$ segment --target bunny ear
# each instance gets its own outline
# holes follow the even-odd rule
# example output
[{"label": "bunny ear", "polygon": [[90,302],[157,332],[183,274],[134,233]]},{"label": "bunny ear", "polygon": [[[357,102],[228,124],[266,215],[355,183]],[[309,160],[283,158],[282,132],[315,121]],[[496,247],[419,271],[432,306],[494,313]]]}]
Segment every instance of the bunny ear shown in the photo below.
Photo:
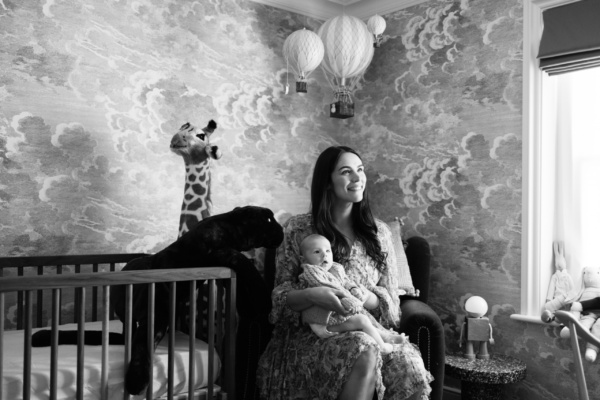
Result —
[{"label": "bunny ear", "polygon": [[564,251],[564,243],[565,242],[561,241],[559,243],[559,250],[560,254],[564,256],[565,252]]}]

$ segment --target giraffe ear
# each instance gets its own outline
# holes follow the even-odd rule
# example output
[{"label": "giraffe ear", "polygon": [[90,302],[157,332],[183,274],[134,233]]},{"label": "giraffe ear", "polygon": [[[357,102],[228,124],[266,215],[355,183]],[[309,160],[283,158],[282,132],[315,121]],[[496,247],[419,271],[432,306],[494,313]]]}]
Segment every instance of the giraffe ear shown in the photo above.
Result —
[{"label": "giraffe ear", "polygon": [[189,128],[190,127],[190,123],[188,122],[185,123],[185,124],[181,126],[180,130],[184,130]]}]

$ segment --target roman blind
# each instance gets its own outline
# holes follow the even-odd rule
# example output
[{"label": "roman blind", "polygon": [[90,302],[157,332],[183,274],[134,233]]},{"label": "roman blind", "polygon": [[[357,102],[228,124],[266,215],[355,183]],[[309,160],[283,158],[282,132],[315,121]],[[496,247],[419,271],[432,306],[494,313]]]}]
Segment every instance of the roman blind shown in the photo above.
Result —
[{"label": "roman blind", "polygon": [[585,69],[600,66],[600,0],[583,0],[548,9],[543,12],[543,30],[538,55],[541,69],[551,75],[559,74],[581,69]]}]

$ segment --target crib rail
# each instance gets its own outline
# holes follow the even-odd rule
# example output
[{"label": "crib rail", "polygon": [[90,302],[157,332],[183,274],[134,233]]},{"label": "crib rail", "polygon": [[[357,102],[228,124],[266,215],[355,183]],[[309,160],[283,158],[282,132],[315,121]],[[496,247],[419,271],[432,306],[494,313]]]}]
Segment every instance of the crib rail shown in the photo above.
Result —
[{"label": "crib rail", "polygon": [[[52,273],[59,275],[70,273],[113,271],[120,270],[128,261],[148,255],[143,253],[122,253],[120,254],[99,254],[77,255],[35,256],[13,257],[0,257],[0,277],[16,274],[18,276],[46,275]],[[42,290],[36,290],[36,306],[33,324],[34,328],[45,326],[44,319],[43,294]],[[92,287],[91,296],[89,321],[99,321],[100,299],[99,287]],[[23,329],[23,308],[24,302],[23,297],[24,293],[21,291],[16,293],[17,315],[17,330]],[[66,323],[61,313],[59,324]],[[75,314],[72,322],[77,322],[79,315]],[[115,318],[112,312],[109,319]]]},{"label": "crib rail", "polygon": [[[131,336],[133,284],[148,284],[148,313],[150,320],[148,331],[148,348],[153,350],[154,287],[156,283],[169,283],[169,310],[170,314],[168,340],[168,399],[173,399],[173,374],[175,330],[176,282],[190,281],[189,316],[196,315],[197,304],[195,300],[197,281],[206,281],[208,286],[208,342],[209,350],[207,399],[213,398],[215,388],[212,380],[215,352],[220,348],[224,367],[220,382],[225,391],[220,394],[235,398],[234,373],[235,347],[235,302],[236,280],[234,271],[224,267],[131,271],[115,271],[112,266],[110,272],[98,272],[50,275],[0,277],[0,350],[4,347],[5,294],[16,292],[21,293],[23,301],[24,369],[23,374],[23,399],[28,400],[30,396],[31,356],[33,317],[32,313],[33,294],[43,290],[51,290],[52,296],[50,399],[56,398],[57,384],[58,335],[61,291],[67,289],[75,289],[80,306],[85,303],[86,288],[101,289],[101,299],[102,343],[101,390],[103,400],[108,394],[108,354],[110,285],[126,285],[125,349],[124,363],[128,365],[131,354]],[[113,257],[99,256],[36,257],[10,258],[0,258],[0,267],[24,267],[23,264],[47,266],[52,265],[95,263],[113,263],[125,262],[140,255],[121,255]],[[78,332],[76,386],[77,399],[81,399],[83,395],[84,348],[83,343],[85,316],[85,307],[78,306],[77,328]],[[195,318],[189,318],[189,380],[188,393],[193,396],[195,385],[194,379],[196,322]],[[151,367],[147,399],[153,394]],[[215,326],[219,327],[225,325],[226,334],[220,344],[221,334]],[[0,377],[2,372],[3,359],[0,355]],[[10,400],[2,398],[2,389],[0,386],[0,400]],[[215,315],[224,320],[215,322]],[[129,399],[128,395],[124,393],[124,399]],[[224,292],[224,311],[222,300]]]}]

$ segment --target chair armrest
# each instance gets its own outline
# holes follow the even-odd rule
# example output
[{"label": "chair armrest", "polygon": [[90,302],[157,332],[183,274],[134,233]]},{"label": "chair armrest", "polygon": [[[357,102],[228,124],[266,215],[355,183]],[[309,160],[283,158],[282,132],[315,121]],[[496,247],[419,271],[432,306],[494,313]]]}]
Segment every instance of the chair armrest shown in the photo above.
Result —
[{"label": "chair armrest", "polygon": [[[591,333],[589,329],[585,327],[580,323],[579,319],[569,312],[560,310],[555,312],[556,317],[560,320],[560,322],[568,326],[572,332],[574,327],[576,329],[576,335],[580,337],[585,341],[594,345],[600,347],[600,339],[596,337]],[[574,335],[575,333],[571,332],[571,335]]]},{"label": "chair armrest", "polygon": [[[430,271],[431,251],[428,243],[425,238],[414,236],[406,240],[407,245],[405,251],[414,287],[419,290],[420,294],[418,299],[426,303],[428,302],[429,287],[430,279]],[[402,296],[401,300],[413,299],[411,296]]]},{"label": "chair armrest", "polygon": [[401,310],[402,312],[400,326],[398,331],[407,334],[411,342],[417,345],[421,353],[425,366],[431,373],[435,379],[431,384],[432,389],[431,400],[442,400],[445,362],[445,338],[443,325],[438,315],[432,310],[430,306],[419,300],[403,300],[401,304]]}]

